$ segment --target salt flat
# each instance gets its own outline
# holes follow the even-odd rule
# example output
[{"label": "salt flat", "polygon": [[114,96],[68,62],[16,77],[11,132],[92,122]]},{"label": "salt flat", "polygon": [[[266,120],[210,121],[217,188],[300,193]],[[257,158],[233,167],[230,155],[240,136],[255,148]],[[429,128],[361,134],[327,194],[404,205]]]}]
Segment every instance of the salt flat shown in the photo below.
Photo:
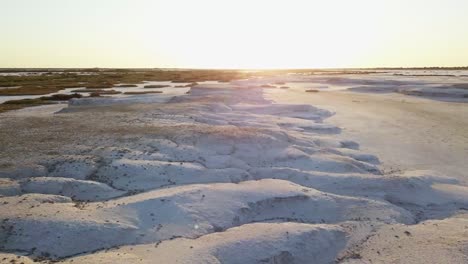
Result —
[{"label": "salt flat", "polygon": [[[44,106],[3,113],[0,122],[0,181],[1,261],[7,263],[13,260],[26,263],[57,261],[63,263],[430,263],[468,263],[468,231],[467,227],[468,189],[466,182],[466,137],[464,91],[456,91],[453,96],[443,97],[432,91],[420,98],[403,91],[408,83],[423,88],[442,81],[408,77],[357,76],[283,76],[235,81],[228,83],[207,83],[192,87],[189,94],[169,97],[157,95],[90,99],[74,99],[67,105]],[[364,84],[369,91],[345,90]],[[305,92],[316,88],[320,92]]]}]

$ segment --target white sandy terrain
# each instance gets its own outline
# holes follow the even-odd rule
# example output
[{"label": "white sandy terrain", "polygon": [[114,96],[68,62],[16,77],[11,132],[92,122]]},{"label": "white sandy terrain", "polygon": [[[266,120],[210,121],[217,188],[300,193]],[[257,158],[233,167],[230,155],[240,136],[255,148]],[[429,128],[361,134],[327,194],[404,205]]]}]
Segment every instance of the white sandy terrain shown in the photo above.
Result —
[{"label": "white sandy terrain", "polygon": [[[330,83],[381,83],[383,77],[363,76],[333,78],[324,76],[279,76],[274,78],[237,81],[230,84],[211,83],[191,87],[190,94],[173,97],[157,95],[73,100],[68,106],[46,106],[2,114],[0,121],[0,252],[0,263],[27,263],[55,261],[62,263],[370,263],[468,263],[468,216],[468,186],[464,180],[462,159],[467,157],[461,127],[428,114],[427,121],[416,114],[424,107],[447,106],[432,113],[441,113],[465,104],[421,99],[422,105],[407,109],[418,109],[398,119],[392,114],[402,110],[398,101],[403,98],[412,102],[409,95],[358,93],[338,90],[306,93],[306,89],[322,84],[310,80],[324,78]],[[427,166],[417,161],[438,162],[436,154],[417,159],[422,154],[413,148],[425,140],[415,132],[392,138],[392,133],[407,124],[423,130],[430,120],[438,120],[446,126],[445,131],[453,131],[457,146],[433,142],[446,155],[455,155],[445,166]],[[400,78],[386,85],[401,85],[405,82],[424,83],[416,77],[409,80]],[[366,99],[354,113],[352,107],[357,97]],[[265,84],[273,84],[282,80],[287,83],[273,88],[261,88]],[[381,112],[372,112],[369,105],[382,105]],[[369,139],[362,137],[367,123]],[[385,147],[388,138],[399,141]],[[427,137],[436,137],[443,134],[432,135],[429,129]],[[357,142],[361,143],[368,152],[361,150]],[[411,144],[403,143],[413,138]]]},{"label": "white sandy terrain", "polygon": [[304,96],[303,90],[290,90],[286,93],[270,92],[270,96],[276,100],[294,103],[309,103],[337,113],[327,121],[341,128],[343,133],[338,137],[354,140],[360,143],[361,149],[374,154],[380,158],[384,171],[401,171],[415,169],[423,169],[436,171],[448,176],[455,177],[468,184],[468,163],[466,162],[468,155],[468,104],[464,103],[440,101],[429,98],[424,98],[393,94],[356,93],[337,91],[323,91]]}]

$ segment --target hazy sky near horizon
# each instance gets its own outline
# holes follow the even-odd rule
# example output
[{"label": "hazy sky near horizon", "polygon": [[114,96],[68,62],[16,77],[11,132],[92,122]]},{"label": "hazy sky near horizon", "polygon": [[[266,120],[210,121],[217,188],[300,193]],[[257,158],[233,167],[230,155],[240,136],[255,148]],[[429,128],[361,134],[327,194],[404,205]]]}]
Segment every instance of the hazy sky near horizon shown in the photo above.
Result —
[{"label": "hazy sky near horizon", "polygon": [[468,0],[460,0],[260,0],[66,0],[0,0],[0,67],[170,67],[193,68],[287,68],[417,66],[468,66]]}]

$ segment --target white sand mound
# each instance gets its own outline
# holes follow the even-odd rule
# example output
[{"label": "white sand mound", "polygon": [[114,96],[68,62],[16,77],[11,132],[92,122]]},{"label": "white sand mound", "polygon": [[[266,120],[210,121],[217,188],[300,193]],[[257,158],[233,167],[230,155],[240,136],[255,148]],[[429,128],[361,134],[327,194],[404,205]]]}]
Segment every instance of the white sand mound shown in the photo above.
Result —
[{"label": "white sand mound", "polygon": [[31,193],[52,194],[70,197],[74,200],[89,201],[105,200],[108,199],[123,195],[126,192],[118,191],[102,183],[93,181],[77,180],[70,178],[62,178],[38,177],[22,181],[21,184],[21,191],[25,193]]},{"label": "white sand mound", "polygon": [[72,178],[80,180],[84,180],[90,176],[97,168],[97,162],[95,158],[91,156],[73,155],[64,155],[59,157],[48,160],[46,165],[49,169],[47,176],[52,177],[63,177]]},{"label": "white sand mound", "polygon": [[[150,160],[135,160],[122,159],[113,161],[109,166],[102,167],[96,175],[97,179],[108,182],[114,187],[118,189],[135,191],[136,190],[145,190],[180,184],[200,183],[221,182],[238,182],[242,180],[247,180],[249,176],[244,170],[233,168],[225,168],[234,165],[235,161],[223,160],[207,160],[205,165],[211,169],[209,170],[199,163],[185,162],[173,162]],[[212,161],[213,165],[208,164]]]},{"label": "white sand mound", "polygon": [[21,192],[20,185],[18,182],[11,179],[5,178],[0,178],[0,196],[10,196],[19,195]]},{"label": "white sand mound", "polygon": [[268,169],[262,168],[250,171],[251,175],[255,175],[255,179],[262,179],[266,178],[283,179],[305,186],[317,189],[326,192],[343,195],[366,197],[389,202],[412,212],[420,220],[434,218],[442,218],[452,214],[459,209],[467,208],[468,202],[468,187],[460,185],[458,180],[452,178],[437,176],[432,176],[432,172],[424,171],[416,171],[408,172],[402,175],[382,176],[367,174],[345,174],[314,172],[306,172],[295,169],[287,168],[274,168]]},{"label": "white sand mound", "polygon": [[22,178],[37,177],[44,176],[47,174],[47,170],[44,166],[37,164],[33,164],[23,163],[18,165],[14,164],[14,167],[13,165],[0,168],[0,178],[11,178],[15,179]]},{"label": "white sand mound", "polygon": [[118,243],[132,243],[133,241],[135,227],[126,223],[110,222],[104,217],[114,218],[108,215],[102,217],[91,212],[82,210],[68,198],[63,196],[36,194],[28,194],[17,197],[5,197],[0,199],[3,207],[0,213],[2,231],[2,250],[23,252],[36,257],[43,257],[52,258],[90,251],[100,248],[111,247]]},{"label": "white sand mound", "polygon": [[[0,212],[0,218],[7,231],[5,249],[19,251],[27,251],[36,256],[46,255],[53,258],[69,256],[84,252],[131,243],[145,243],[156,242],[179,237],[193,238],[202,235],[223,230],[248,223],[267,221],[291,221],[311,223],[334,223],[350,220],[357,220],[410,223],[414,220],[412,215],[406,211],[388,203],[365,199],[340,196],[324,193],[285,181],[267,179],[267,180],[243,182],[238,184],[218,184],[190,185],[158,190],[117,199],[102,203],[91,203],[81,208],[62,196],[39,195],[23,195],[18,198],[12,197],[1,198],[0,203],[4,203],[5,211]],[[78,242],[74,241],[76,237],[88,233]],[[53,247],[58,244],[71,246]]]},{"label": "white sand mound", "polygon": [[334,263],[335,256],[345,245],[346,241],[345,232],[339,227],[331,225],[316,225],[293,223],[256,223],[230,229],[224,232],[210,234],[194,239],[177,239],[166,241],[156,245],[152,244],[122,247],[119,249],[71,258],[62,263],[170,263],[251,263],[275,263],[279,264],[294,263]]}]

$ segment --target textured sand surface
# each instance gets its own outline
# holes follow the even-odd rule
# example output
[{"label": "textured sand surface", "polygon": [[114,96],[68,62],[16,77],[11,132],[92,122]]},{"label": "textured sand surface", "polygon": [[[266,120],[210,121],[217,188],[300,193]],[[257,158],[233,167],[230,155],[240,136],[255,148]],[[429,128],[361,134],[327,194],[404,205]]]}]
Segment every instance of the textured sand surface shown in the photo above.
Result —
[{"label": "textured sand surface", "polygon": [[[0,248],[0,263],[27,263],[55,261],[63,263],[468,263],[468,188],[464,180],[460,159],[466,158],[466,145],[461,128],[429,113],[426,121],[421,121],[420,111],[431,104],[442,109],[438,113],[455,111],[458,105],[452,102],[424,101],[400,119],[394,114],[401,110],[397,101],[403,97],[413,103],[408,95],[359,93],[344,91],[306,93],[312,84],[309,79],[303,82],[285,76],[269,79],[240,81],[229,84],[204,84],[193,87],[188,95],[161,98],[157,95],[72,101],[69,106],[44,106],[2,114],[0,121]],[[410,132],[399,137],[399,142],[386,143],[397,129],[379,133],[379,115],[382,123],[390,122],[389,127],[407,126],[412,130],[439,119],[453,135],[452,150],[439,143],[443,155],[455,155],[445,166],[425,166],[424,162],[438,162],[437,153],[418,159],[424,152],[403,145],[415,135]],[[369,152],[361,150],[358,143],[366,123],[373,128],[364,144]],[[289,89],[260,87],[284,79]],[[350,113],[355,100],[368,100]],[[383,112],[368,111],[373,104],[382,106]],[[426,128],[427,137],[435,136],[430,128]]]}]

